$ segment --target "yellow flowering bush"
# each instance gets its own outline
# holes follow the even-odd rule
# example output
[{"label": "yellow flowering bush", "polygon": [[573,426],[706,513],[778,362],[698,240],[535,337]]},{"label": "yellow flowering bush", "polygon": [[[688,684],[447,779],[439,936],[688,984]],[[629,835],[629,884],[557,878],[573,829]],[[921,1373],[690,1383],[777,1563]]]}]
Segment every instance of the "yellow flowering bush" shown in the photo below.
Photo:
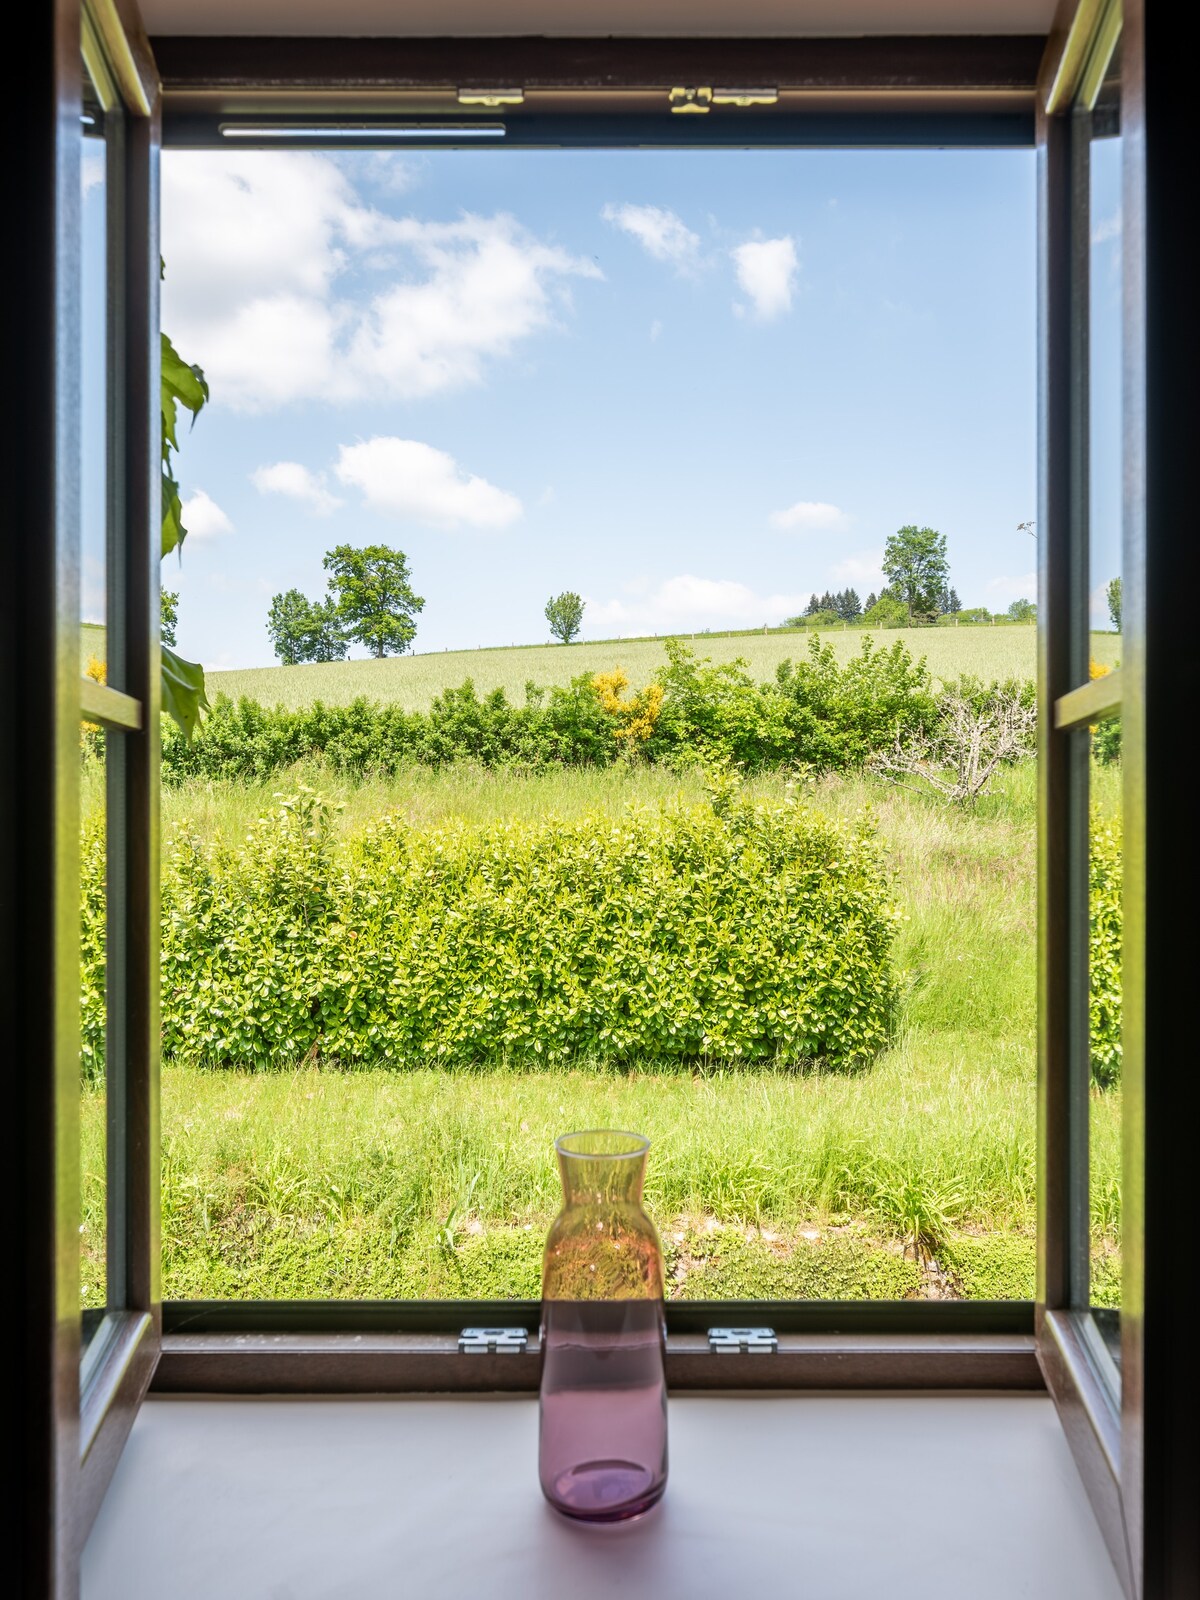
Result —
[{"label": "yellow flowering bush", "polygon": [[647,742],[655,730],[663,704],[664,689],[661,683],[655,682],[627,698],[622,698],[629,685],[628,675],[618,667],[612,672],[595,674],[593,684],[601,708],[616,720],[615,738],[627,741],[627,748],[632,749]]}]

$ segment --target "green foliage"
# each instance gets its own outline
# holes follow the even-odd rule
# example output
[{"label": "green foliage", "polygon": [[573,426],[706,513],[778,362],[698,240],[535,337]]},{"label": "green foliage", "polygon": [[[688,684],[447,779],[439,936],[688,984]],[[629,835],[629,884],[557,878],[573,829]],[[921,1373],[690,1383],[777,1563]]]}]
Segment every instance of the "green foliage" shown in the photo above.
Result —
[{"label": "green foliage", "polygon": [[1105,718],[1091,729],[1092,751],[1095,759],[1102,764],[1109,765],[1120,761],[1122,748],[1122,722],[1119,716]]},{"label": "green foliage", "polygon": [[1089,970],[1089,1026],[1092,1080],[1104,1089],[1120,1079],[1122,1056],[1121,1029],[1122,875],[1122,843],[1119,823],[1093,817],[1090,847],[1089,895],[1090,921]]},{"label": "green foliage", "polygon": [[273,596],[268,616],[267,629],[275,653],[284,665],[295,665],[305,662],[329,662],[345,659],[348,645],[339,625],[336,606],[331,599],[321,602],[310,602],[298,589],[293,589]]},{"label": "green foliage", "polygon": [[1018,598],[1009,605],[1006,614],[1010,621],[1022,624],[1035,624],[1037,619],[1037,608],[1035,603],[1026,598]]},{"label": "green foliage", "polygon": [[[586,1056],[611,1064],[705,1060],[849,1063],[874,1056],[889,1035],[896,993],[889,958],[898,917],[874,847],[866,837],[793,804],[754,803],[726,790],[718,804],[632,809],[618,821],[602,816],[416,830],[395,815],[345,841],[334,841],[329,807],[304,788],[259,822],[238,848],[181,837],[168,855],[162,886],[163,1049],[170,1059],[256,1068],[316,1058],[344,1064],[543,1064]],[[94,886],[84,910],[85,962],[98,960]],[[86,1023],[98,1052],[102,993],[96,988],[85,1000]]]},{"label": "green foliage", "polygon": [[552,636],[566,645],[580,632],[585,605],[580,595],[572,591],[565,591],[547,601],[544,614],[549,624]]},{"label": "green foliage", "polygon": [[[482,696],[470,680],[437,696],[426,714],[359,700],[348,706],[316,705],[299,711],[267,710],[251,701],[219,698],[200,738],[188,744],[176,738],[164,739],[163,772],[168,783],[197,777],[258,779],[300,760],[318,758],[339,774],[395,773],[412,764],[440,766],[465,759],[488,767],[607,766],[633,759],[620,714],[605,704],[592,673],[582,673],[564,687],[527,684],[524,704],[516,706],[500,688]],[[859,654],[840,667],[832,645],[813,637],[802,661],[781,663],[774,683],[756,683],[739,660],[714,664],[675,639],[664,641],[667,663],[654,680],[662,692],[661,710],[635,758],[680,768],[731,761],[750,772],[791,764],[829,772],[859,767],[900,733],[925,727],[937,714],[928,671],[900,641],[885,651],[863,637]]]},{"label": "green foliage", "polygon": [[[190,412],[193,423],[209,397],[208,384],[200,367],[184,363],[166,334],[161,334],[160,405],[161,423],[161,554],[163,558],[174,550],[181,550],[186,536],[179,485],[175,477],[172,456],[179,449],[177,431],[179,406]],[[199,723],[202,712],[209,709],[202,666],[179,657],[174,650],[174,621],[169,639],[164,633],[161,651],[161,710],[177,724],[186,739],[191,737]]]},{"label": "green foliage", "polygon": [[1115,630],[1120,633],[1122,628],[1123,584],[1121,575],[1111,579],[1106,589],[1107,603],[1111,621]]},{"label": "green foliage", "polygon": [[941,621],[963,625],[983,625],[990,624],[992,620],[992,615],[986,607],[965,608],[942,618]]},{"label": "green foliage", "polygon": [[949,574],[945,536],[930,528],[907,524],[888,538],[881,567],[897,600],[903,602],[909,621],[933,620],[943,608],[943,602],[948,590]]},{"label": "green foliage", "polygon": [[160,637],[163,643],[174,646],[176,640],[176,632],[178,617],[178,607],[179,593],[163,588],[160,591]]},{"label": "green foliage", "polygon": [[328,587],[336,607],[337,620],[345,636],[363,645],[380,660],[388,654],[402,654],[409,649],[416,634],[415,616],[424,608],[425,600],[413,592],[407,559],[403,552],[378,544],[358,549],[344,544],[325,554],[323,565],[330,575]]},{"label": "green foliage", "polygon": [[897,628],[908,627],[909,617],[907,606],[892,595],[885,593],[864,612],[862,620],[865,626],[873,628]]}]

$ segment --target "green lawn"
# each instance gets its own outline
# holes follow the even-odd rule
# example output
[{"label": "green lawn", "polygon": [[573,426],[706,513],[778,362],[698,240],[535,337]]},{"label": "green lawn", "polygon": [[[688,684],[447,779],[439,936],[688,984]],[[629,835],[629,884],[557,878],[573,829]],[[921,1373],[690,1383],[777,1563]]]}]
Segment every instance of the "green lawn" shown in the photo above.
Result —
[{"label": "green lawn", "polygon": [[[661,639],[641,639],[420,654],[381,661],[365,660],[208,673],[209,695],[247,696],[265,705],[296,709],[320,699],[328,704],[345,704],[360,696],[382,702],[394,702],[411,711],[426,709],[437,693],[470,677],[481,692],[500,687],[521,702],[528,679],[542,685],[565,684],[575,675],[624,668],[635,688],[643,685],[666,660]],[[901,639],[916,656],[925,656],[934,675],[944,679],[970,673],[988,680],[1036,677],[1036,628],[1009,626],[886,630],[870,633],[876,643],[887,646]],[[800,631],[774,631],[764,634],[696,635],[693,648],[718,663],[742,657],[759,679],[772,679],[779,662],[805,653],[810,635]],[[859,652],[866,629],[837,629],[819,635],[832,644],[840,662]],[[1120,657],[1120,636],[1100,632],[1092,636],[1092,655],[1109,666]]]},{"label": "green lawn", "polygon": [[[545,1074],[295,1070],[254,1075],[168,1064],[163,1073],[164,1291],[168,1297],[536,1295],[542,1237],[557,1204],[551,1140],[566,1128],[602,1124],[636,1127],[654,1139],[647,1198],[664,1237],[673,1294],[692,1297],[945,1295],[1024,1296],[1032,1293],[1035,1209],[1035,930],[1034,769],[1008,772],[1001,791],[968,815],[869,780],[824,779],[808,795],[817,808],[843,817],[873,814],[906,916],[895,951],[907,994],[895,1044],[867,1069],[851,1073],[706,1072],[612,1071],[587,1064]],[[344,825],[358,825],[390,803],[424,824],[452,815],[566,814],[699,788],[699,781],[647,770],[519,775],[455,769],[356,787],[320,780],[326,793],[345,802]],[[1115,1294],[1120,1095],[1111,1091],[1093,1101],[1092,1153],[1100,1300]],[[237,838],[286,783],[279,779],[257,790],[205,784],[164,794],[164,831],[186,825],[209,837]],[[102,1251],[103,1095],[86,1089],[83,1104],[85,1191],[84,1243],[94,1300]],[[904,1243],[920,1227],[936,1240],[933,1263],[918,1261]],[[1100,805],[1115,804],[1117,773],[1097,772]]]}]

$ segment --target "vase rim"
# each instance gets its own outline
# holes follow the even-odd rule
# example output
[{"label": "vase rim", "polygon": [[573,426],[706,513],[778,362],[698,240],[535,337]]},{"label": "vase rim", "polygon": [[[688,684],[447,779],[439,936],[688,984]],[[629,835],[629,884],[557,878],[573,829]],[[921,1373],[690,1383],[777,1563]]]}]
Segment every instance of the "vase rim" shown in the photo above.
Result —
[{"label": "vase rim", "polygon": [[[609,1159],[626,1160],[643,1158],[649,1150],[651,1141],[643,1135],[625,1130],[587,1129],[560,1135],[555,1140],[555,1149],[560,1156],[570,1159],[584,1160]],[[576,1142],[591,1142],[592,1148],[579,1148]]]}]

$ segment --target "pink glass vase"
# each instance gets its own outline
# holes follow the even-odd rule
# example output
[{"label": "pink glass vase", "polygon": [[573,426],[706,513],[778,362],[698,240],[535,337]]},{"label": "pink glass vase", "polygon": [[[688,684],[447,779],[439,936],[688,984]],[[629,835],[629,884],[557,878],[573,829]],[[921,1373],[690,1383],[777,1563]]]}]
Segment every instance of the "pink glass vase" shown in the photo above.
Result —
[{"label": "pink glass vase", "polygon": [[648,1141],[635,1133],[595,1131],[564,1135],[556,1141],[565,1202],[550,1231],[544,1253],[539,1471],[542,1490],[550,1504],[568,1516],[597,1523],[622,1520],[644,1513],[662,1497],[667,1479],[667,1437],[662,1254],[657,1234],[641,1203]]}]

